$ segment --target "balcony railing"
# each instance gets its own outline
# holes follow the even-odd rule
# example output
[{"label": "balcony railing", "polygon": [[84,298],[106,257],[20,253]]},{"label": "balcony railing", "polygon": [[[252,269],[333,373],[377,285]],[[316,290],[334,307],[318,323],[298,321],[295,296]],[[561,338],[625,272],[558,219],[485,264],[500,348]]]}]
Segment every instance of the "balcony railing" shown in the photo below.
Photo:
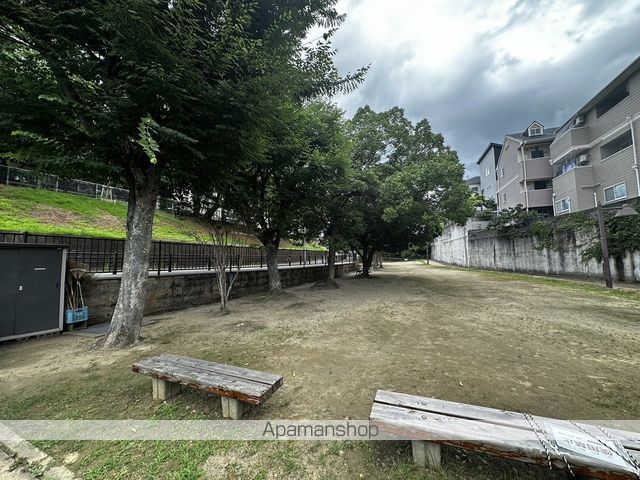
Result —
[{"label": "balcony railing", "polygon": [[530,190],[521,193],[521,204],[527,206],[526,198],[527,193],[528,195],[528,207],[531,208],[552,206],[552,195],[553,191],[552,187],[547,189],[535,190]]},{"label": "balcony railing", "polygon": [[554,140],[550,147],[552,162],[554,163],[561,159],[565,155],[570,152],[576,153],[579,150],[586,150],[591,141],[590,127],[575,127],[568,130]]},{"label": "balcony railing", "polygon": [[[519,165],[519,172],[520,182],[524,182],[525,180],[530,181],[549,179],[553,177],[553,169],[549,161],[551,157],[541,157],[539,158],[525,159],[524,163],[521,161]],[[525,167],[526,169],[526,175],[525,172]]]}]

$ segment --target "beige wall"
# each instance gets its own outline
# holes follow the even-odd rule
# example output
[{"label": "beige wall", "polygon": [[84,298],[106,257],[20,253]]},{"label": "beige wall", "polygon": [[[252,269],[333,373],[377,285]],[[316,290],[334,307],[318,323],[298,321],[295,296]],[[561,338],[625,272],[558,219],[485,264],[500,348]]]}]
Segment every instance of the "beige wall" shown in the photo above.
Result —
[{"label": "beige wall", "polygon": [[497,183],[498,199],[498,210],[501,210],[513,207],[521,203],[520,195],[521,189],[518,164],[519,146],[519,142],[515,140],[506,138],[503,147],[498,163],[498,179]]},{"label": "beige wall", "polygon": [[[640,157],[640,148],[638,144],[640,137],[640,71],[629,79],[629,95],[616,105],[598,118],[594,107],[585,114],[585,126],[581,128],[571,129],[553,142],[551,150],[554,163],[559,155],[566,152],[571,145],[590,145],[585,152],[588,156],[587,168],[576,168],[577,172],[572,171],[554,178],[554,192],[557,199],[571,197],[571,212],[593,208],[594,204],[593,194],[595,190],[599,201],[605,204],[604,193],[605,188],[621,183],[626,184],[627,198],[640,196],[636,174],[634,168],[634,148],[638,157]],[[633,131],[635,138],[635,144],[606,158],[602,158],[601,146],[630,130],[629,119],[635,117]],[[571,154],[566,158],[572,158]]]},{"label": "beige wall", "polygon": [[[498,164],[498,209],[502,210],[520,205],[527,206],[527,198],[525,192],[525,163],[526,165],[526,188],[528,192],[528,206],[531,208],[552,206],[552,188],[537,191],[533,189],[533,182],[537,180],[551,180],[553,176],[553,170],[549,162],[550,142],[545,142],[535,145],[524,145],[524,163],[522,159],[522,153],[519,142],[507,137]],[[532,152],[535,148],[542,150],[544,157],[532,159]],[[504,176],[501,175],[504,168]]]}]

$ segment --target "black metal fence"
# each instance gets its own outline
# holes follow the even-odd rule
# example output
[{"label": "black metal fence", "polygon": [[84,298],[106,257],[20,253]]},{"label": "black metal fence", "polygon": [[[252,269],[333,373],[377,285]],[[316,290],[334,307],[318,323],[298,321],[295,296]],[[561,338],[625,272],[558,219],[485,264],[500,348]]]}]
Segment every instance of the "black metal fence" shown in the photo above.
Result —
[{"label": "black metal fence", "polygon": [[[60,244],[68,246],[68,259],[72,262],[83,265],[89,272],[117,274],[122,271],[124,252],[124,239],[97,238],[59,235],[50,235],[0,231],[0,243]],[[165,272],[184,270],[209,270],[213,268],[212,261],[213,245],[207,245],[175,242],[153,241],[150,260],[150,271]],[[296,266],[322,265],[327,263],[328,252],[294,249],[280,249],[278,253],[278,265]],[[255,267],[266,268],[266,253],[265,248],[238,246],[229,247],[234,269],[239,264],[243,267]],[[338,252],[336,256],[336,264],[355,262],[355,254],[348,252]]]}]

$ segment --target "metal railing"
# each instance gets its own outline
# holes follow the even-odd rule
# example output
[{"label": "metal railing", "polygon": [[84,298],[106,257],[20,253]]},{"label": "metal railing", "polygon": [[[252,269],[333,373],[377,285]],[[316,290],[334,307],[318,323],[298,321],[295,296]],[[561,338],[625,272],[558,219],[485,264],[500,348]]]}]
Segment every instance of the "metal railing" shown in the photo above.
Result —
[{"label": "metal railing", "polygon": [[[0,165],[0,181],[6,185],[23,187],[40,188],[52,191],[84,196],[96,198],[107,201],[114,201],[128,202],[129,194],[129,190],[102,184],[75,179],[66,179],[53,174],[43,173],[26,169],[8,166]],[[158,201],[158,208],[167,211],[174,211],[176,208],[176,202],[170,199],[160,198]]]},{"label": "metal railing", "polygon": [[[0,231],[0,243],[54,244],[68,246],[68,260],[93,273],[109,273],[116,274],[122,271],[124,256],[124,239],[99,238],[57,235],[34,234],[26,232],[14,232]],[[158,273],[185,270],[212,270],[213,245],[158,241],[153,241],[150,258],[150,270]],[[296,266],[323,265],[327,263],[328,255],[327,251],[315,251],[292,249],[280,249],[278,253],[278,264],[282,266]],[[263,247],[229,246],[233,268],[240,264],[242,268],[253,267],[266,268],[266,251]],[[355,254],[348,252],[337,252],[336,257],[336,264],[355,262]]]}]

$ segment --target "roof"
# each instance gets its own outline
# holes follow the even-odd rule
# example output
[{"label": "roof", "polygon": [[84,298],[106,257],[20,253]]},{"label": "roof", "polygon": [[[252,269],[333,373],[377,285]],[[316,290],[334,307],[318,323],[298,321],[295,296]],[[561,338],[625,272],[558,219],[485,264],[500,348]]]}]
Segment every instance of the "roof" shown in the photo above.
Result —
[{"label": "roof", "polygon": [[[479,158],[476,163],[479,164],[483,159],[487,153],[491,148],[501,149],[503,145],[493,142],[491,142],[486,148],[483,152]],[[496,155],[495,149],[494,152],[494,164],[496,163],[499,156],[499,151]]]},{"label": "roof", "polygon": [[640,55],[620,73],[581,108],[565,122],[562,126],[563,127],[573,119],[577,115],[585,114],[597,105],[597,104],[634,74],[640,69]]},{"label": "roof", "polygon": [[469,185],[480,184],[480,176],[475,176],[465,180],[466,184]]},{"label": "roof", "polygon": [[507,134],[506,137],[507,137],[520,141],[524,143],[537,143],[541,142],[552,141],[555,137],[556,132],[559,130],[559,127],[554,127],[550,128],[544,128],[542,135],[528,136],[527,131]]}]

